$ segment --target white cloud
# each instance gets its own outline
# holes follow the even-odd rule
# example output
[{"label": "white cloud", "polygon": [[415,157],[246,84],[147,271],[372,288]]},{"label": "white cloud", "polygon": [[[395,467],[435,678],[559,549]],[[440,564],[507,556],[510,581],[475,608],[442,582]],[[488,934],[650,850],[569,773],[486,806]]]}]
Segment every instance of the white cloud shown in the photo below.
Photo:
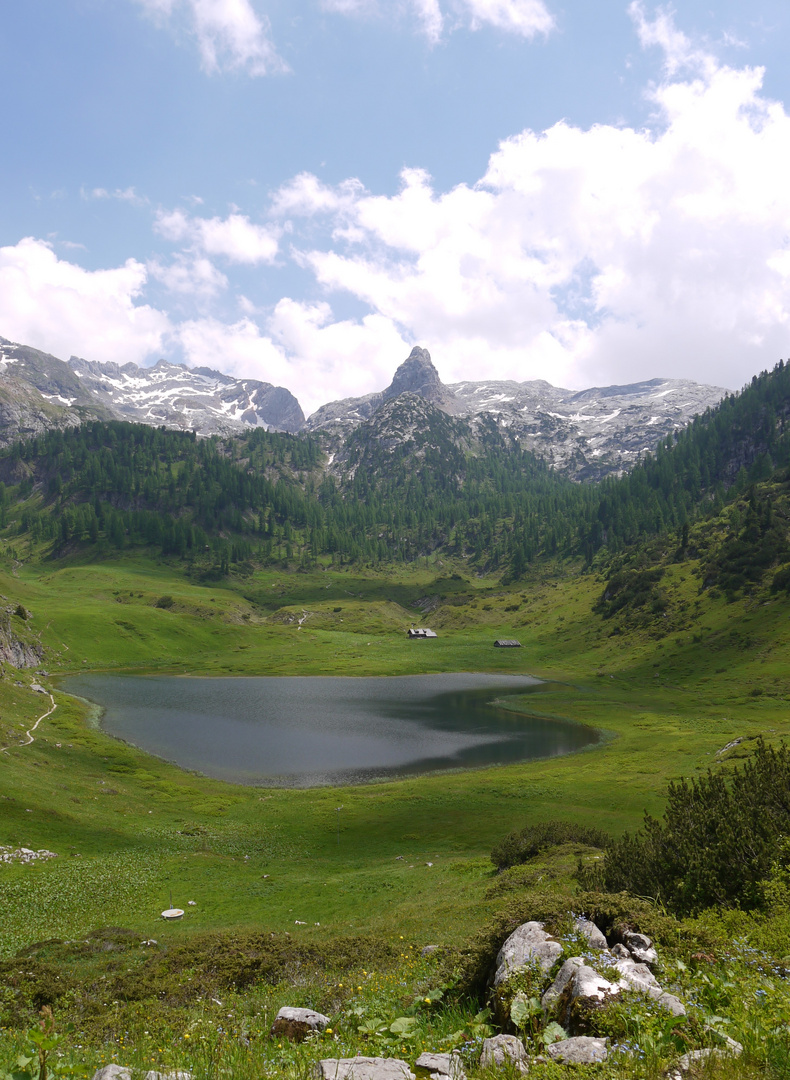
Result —
[{"label": "white cloud", "polygon": [[[303,174],[275,196],[274,207],[313,218],[306,236],[314,237],[316,215],[328,215],[326,243],[297,243],[297,257],[327,292],[349,293],[387,324],[396,338],[429,346],[444,379],[479,377],[545,378],[572,386],[631,380],[637,375],[686,376],[735,388],[786,353],[790,316],[790,191],[785,178],[790,119],[782,106],[764,97],[761,70],[723,66],[687,40],[664,13],[649,22],[638,9],[643,44],[660,44],[667,58],[665,81],[650,91],[656,114],[651,130],[597,125],[585,130],[561,122],[541,133],[526,131],[501,143],[479,183],[437,192],[428,174],[414,169],[403,172],[401,190],[393,196],[373,195],[353,180],[334,190]],[[316,336],[328,341],[331,325],[322,309]]]},{"label": "white cloud", "polygon": [[164,264],[158,260],[152,260],[148,265],[148,270],[151,277],[160,282],[171,292],[197,298],[205,299],[213,297],[228,287],[228,279],[206,257],[196,256],[191,258],[183,255],[178,255],[171,264]]},{"label": "white cloud", "polygon": [[476,30],[487,24],[504,31],[530,38],[538,34],[548,34],[555,26],[554,18],[541,0],[460,0],[459,6],[467,9],[470,20],[471,29]]},{"label": "white cloud", "polygon": [[270,36],[268,20],[257,12],[250,0],[137,0],[149,13],[160,21],[165,21],[182,12],[198,44],[204,70],[211,74],[226,71],[243,70],[254,77],[287,71],[289,67],[278,54]]},{"label": "white cloud", "polygon": [[111,199],[130,203],[137,206],[143,206],[148,205],[149,201],[146,197],[138,195],[134,187],[128,187],[124,189],[116,189],[111,191],[102,187],[97,187],[88,191],[84,189],[81,192],[83,199],[112,200]]},{"label": "white cloud", "polygon": [[554,28],[554,20],[543,0],[447,0],[443,5],[438,0],[329,0],[322,0],[322,8],[342,15],[362,17],[410,17],[415,19],[418,31],[425,35],[433,45],[440,40],[448,24],[453,28],[465,27],[472,30],[478,30],[487,25],[503,31],[530,38],[540,33],[546,34]]},{"label": "white cloud", "polygon": [[0,247],[0,335],[42,349],[64,359],[75,353],[100,360],[141,362],[153,352],[159,350],[169,330],[169,321],[165,314],[137,301],[146,283],[146,268],[131,258],[123,266],[111,269],[88,271],[70,262],[58,259],[47,243],[26,237],[14,246]]},{"label": "white cloud", "polygon": [[177,209],[172,211],[158,211],[155,223],[155,230],[170,242],[186,244],[209,255],[226,257],[230,262],[251,265],[273,262],[277,254],[281,230],[270,226],[254,225],[247,217],[234,212],[225,219],[190,217],[181,210]]}]

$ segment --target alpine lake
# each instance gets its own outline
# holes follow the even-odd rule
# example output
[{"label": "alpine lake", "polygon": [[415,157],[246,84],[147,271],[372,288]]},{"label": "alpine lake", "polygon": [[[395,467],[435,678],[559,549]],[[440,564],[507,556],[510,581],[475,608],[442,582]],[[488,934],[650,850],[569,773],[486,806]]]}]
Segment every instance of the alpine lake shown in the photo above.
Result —
[{"label": "alpine lake", "polygon": [[203,677],[78,675],[62,680],[62,690],[97,704],[103,711],[101,726],[103,731],[183,768],[225,781],[262,786],[299,787],[354,784],[448,770],[505,764],[565,755],[598,743],[599,731],[571,721],[520,715],[498,704],[505,696],[528,693],[542,684],[532,677],[474,673],[388,677]]}]

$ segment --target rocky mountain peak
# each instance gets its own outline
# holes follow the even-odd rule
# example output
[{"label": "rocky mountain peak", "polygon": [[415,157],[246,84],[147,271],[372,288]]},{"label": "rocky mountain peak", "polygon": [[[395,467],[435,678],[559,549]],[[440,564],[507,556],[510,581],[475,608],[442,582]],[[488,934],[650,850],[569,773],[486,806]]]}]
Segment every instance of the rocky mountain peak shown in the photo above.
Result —
[{"label": "rocky mountain peak", "polygon": [[390,386],[384,390],[382,396],[385,401],[405,393],[413,393],[433,402],[440,403],[445,393],[445,389],[441,381],[427,349],[415,346],[406,360],[397,368]]}]

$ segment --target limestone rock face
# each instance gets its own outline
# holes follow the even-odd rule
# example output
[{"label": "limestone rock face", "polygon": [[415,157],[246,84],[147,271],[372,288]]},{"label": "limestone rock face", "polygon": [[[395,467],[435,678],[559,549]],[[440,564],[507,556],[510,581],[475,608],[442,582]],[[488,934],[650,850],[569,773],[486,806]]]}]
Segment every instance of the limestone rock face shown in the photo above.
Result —
[{"label": "limestone rock face", "polygon": [[290,1040],[300,1042],[310,1033],[314,1031],[323,1031],[329,1024],[329,1018],[311,1009],[290,1007],[282,1007],[275,1018],[271,1030],[271,1036],[276,1037],[284,1037]]},{"label": "limestone rock face", "polygon": [[488,1038],[484,1041],[480,1062],[480,1068],[514,1068],[523,1073],[527,1073],[529,1066],[529,1059],[523,1043],[514,1035],[500,1034],[494,1037]]},{"label": "limestone rock face", "polygon": [[551,937],[544,929],[542,923],[533,921],[521,925],[509,936],[501,948],[497,957],[494,987],[498,987],[515,971],[533,964],[539,965],[547,974],[563,953],[563,945]]},{"label": "limestone rock face", "polygon": [[547,1054],[555,1061],[568,1064],[592,1064],[605,1062],[608,1056],[607,1039],[584,1036],[579,1036],[559,1041],[546,1047]]},{"label": "limestone rock face", "polygon": [[314,1074],[318,1080],[416,1080],[407,1063],[400,1059],[361,1056],[347,1059],[321,1059],[315,1067]]}]

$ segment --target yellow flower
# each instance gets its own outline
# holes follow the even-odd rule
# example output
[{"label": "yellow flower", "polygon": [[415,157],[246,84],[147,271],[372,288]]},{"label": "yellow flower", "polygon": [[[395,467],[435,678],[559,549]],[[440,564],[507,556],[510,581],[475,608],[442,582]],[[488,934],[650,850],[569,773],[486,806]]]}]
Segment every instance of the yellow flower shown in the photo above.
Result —
[{"label": "yellow flower", "polygon": [[425,1003],[430,1004],[431,1004],[431,1000],[429,997],[425,997],[424,999]]},{"label": "yellow flower", "polygon": [[328,1027],[325,1029],[327,1034],[331,1034],[333,1033],[333,1029],[330,1027]]}]

